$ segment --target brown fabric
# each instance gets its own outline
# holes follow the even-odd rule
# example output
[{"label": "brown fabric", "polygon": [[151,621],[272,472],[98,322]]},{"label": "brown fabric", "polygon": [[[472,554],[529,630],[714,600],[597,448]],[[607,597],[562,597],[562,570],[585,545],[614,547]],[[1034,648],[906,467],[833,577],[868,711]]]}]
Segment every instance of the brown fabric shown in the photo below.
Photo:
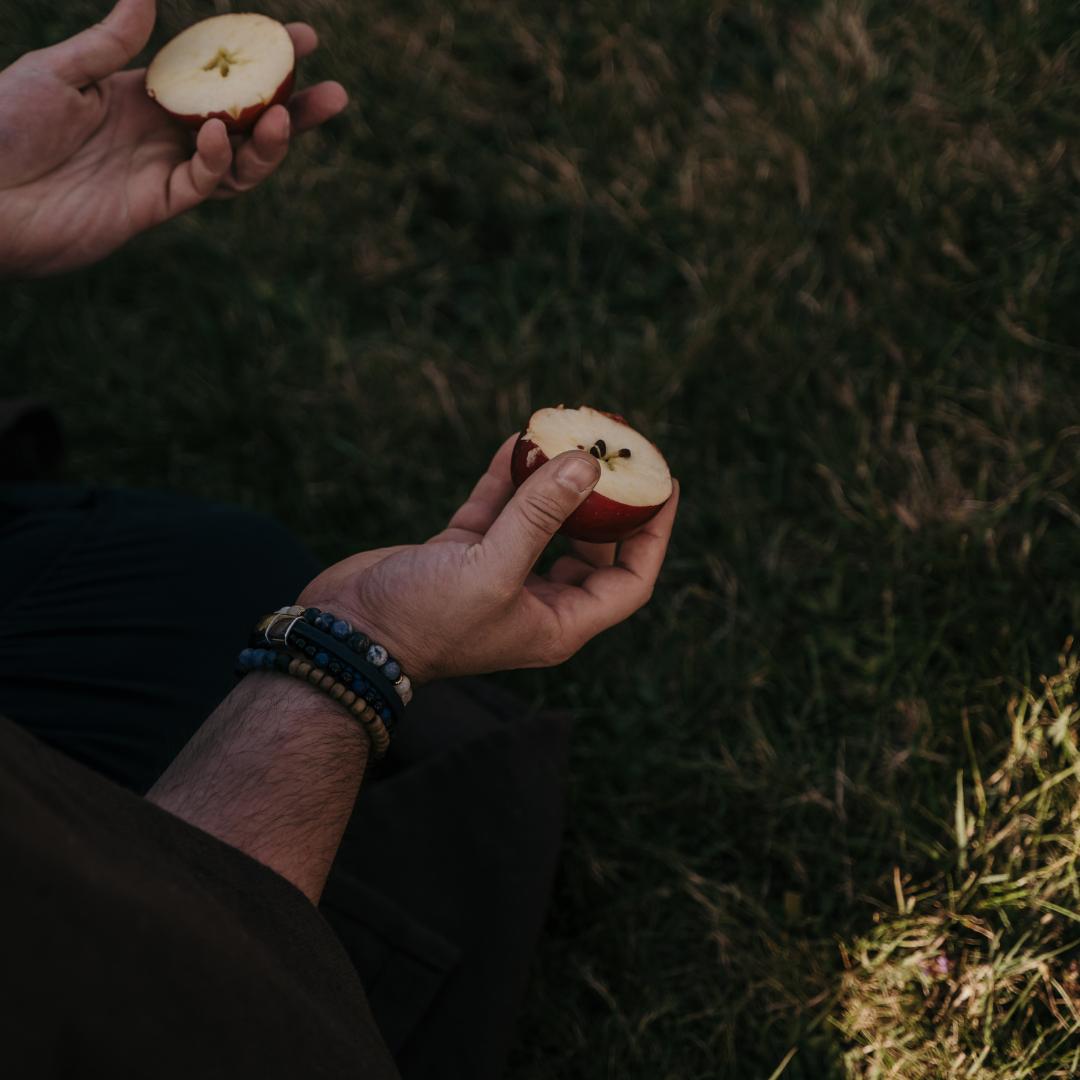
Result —
[{"label": "brown fabric", "polygon": [[351,1077],[360,1080],[396,1080],[398,1074],[372,1019],[355,971],[333,932],[301,892],[271,870],[41,744],[6,719],[0,718],[0,1052],[4,1074],[24,1078],[244,1078]]},{"label": "brown fabric", "polygon": [[441,681],[419,689],[391,745],[384,773],[366,781],[325,888],[321,908],[359,971],[376,1022],[405,1080],[496,1080],[503,1075],[534,949],[550,898],[560,844],[572,723],[567,713],[531,710],[527,703],[484,679],[464,678]]},{"label": "brown fabric", "polygon": [[63,439],[59,421],[50,406],[42,401],[30,398],[6,399],[0,398],[0,481],[25,480],[36,479],[58,464],[63,455]]},{"label": "brown fabric", "polygon": [[[501,1074],[557,864],[570,733],[569,718],[540,713],[488,680],[463,678],[420,687],[381,767],[366,779],[343,850],[324,895],[324,914],[358,971],[375,1022],[406,1080],[492,1080]],[[0,549],[7,572],[0,578],[0,711],[52,746],[133,790],[145,791],[233,684],[232,663],[255,619],[296,594],[320,569],[294,538],[264,515],[186,497],[108,488],[85,489],[47,484],[0,484]],[[0,861],[0,915],[25,898],[5,893],[9,867]],[[67,978],[64,949],[57,946],[49,976],[56,984]],[[284,919],[267,930],[270,951],[278,949],[291,924]],[[40,861],[27,860],[26,880],[42,877]],[[142,1023],[139,1001],[125,1003],[134,1023]],[[69,1015],[72,1000],[60,997],[56,1015]],[[188,657],[186,666],[160,663],[174,654]],[[0,1077],[5,1076],[3,1045],[0,1041]],[[76,885],[71,904],[84,903]],[[0,1040],[7,1023],[0,1006]],[[0,931],[0,973],[5,961]]]}]

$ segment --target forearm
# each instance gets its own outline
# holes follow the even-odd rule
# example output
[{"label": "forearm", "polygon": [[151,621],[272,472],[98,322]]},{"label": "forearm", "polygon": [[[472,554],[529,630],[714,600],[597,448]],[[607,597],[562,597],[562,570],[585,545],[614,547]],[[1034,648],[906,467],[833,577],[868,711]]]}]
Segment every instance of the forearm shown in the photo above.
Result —
[{"label": "forearm", "polygon": [[252,671],[217,708],[149,792],[147,799],[265,864],[291,881],[317,904],[355,801],[368,758],[369,740],[359,724],[326,695],[290,676]]}]

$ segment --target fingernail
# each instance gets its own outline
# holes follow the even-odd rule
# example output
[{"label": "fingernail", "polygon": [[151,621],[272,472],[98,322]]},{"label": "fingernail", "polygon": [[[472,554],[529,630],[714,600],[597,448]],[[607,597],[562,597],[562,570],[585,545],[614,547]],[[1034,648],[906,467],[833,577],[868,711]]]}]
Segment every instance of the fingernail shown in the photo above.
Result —
[{"label": "fingernail", "polygon": [[587,491],[594,487],[600,478],[600,470],[591,459],[575,458],[568,459],[561,467],[558,474],[558,479],[579,494]]}]

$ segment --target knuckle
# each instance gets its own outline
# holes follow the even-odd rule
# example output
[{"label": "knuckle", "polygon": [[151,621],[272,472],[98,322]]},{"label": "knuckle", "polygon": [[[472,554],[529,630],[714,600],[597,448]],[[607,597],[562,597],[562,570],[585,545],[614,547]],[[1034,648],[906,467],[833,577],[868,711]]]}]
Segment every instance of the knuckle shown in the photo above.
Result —
[{"label": "knuckle", "polygon": [[564,663],[573,657],[574,654],[578,651],[576,647],[572,647],[568,646],[563,642],[555,651],[552,665],[558,665]]},{"label": "knuckle", "polygon": [[548,641],[542,650],[543,666],[557,666],[569,660],[578,650],[577,645],[561,636]]},{"label": "knuckle", "polygon": [[472,560],[462,567],[463,577],[467,577],[469,594],[477,609],[486,611],[505,608],[510,605],[517,599],[519,590],[516,582],[507,579],[506,575],[499,572],[493,572],[490,566]]},{"label": "knuckle", "polygon": [[559,500],[544,492],[536,492],[524,501],[521,510],[522,516],[531,527],[540,531],[551,532],[561,526],[565,518],[566,513]]},{"label": "knuckle", "polygon": [[483,607],[488,609],[499,610],[512,606],[517,599],[519,591],[515,582],[508,581],[501,575],[491,575],[480,582],[478,591]]}]

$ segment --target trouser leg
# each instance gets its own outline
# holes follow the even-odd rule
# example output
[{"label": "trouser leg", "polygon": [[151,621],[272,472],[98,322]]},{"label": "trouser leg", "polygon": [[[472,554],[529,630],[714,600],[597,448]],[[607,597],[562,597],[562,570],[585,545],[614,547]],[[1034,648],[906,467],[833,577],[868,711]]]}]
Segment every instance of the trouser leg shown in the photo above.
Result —
[{"label": "trouser leg", "polygon": [[255,621],[267,612],[292,601],[320,568],[312,556],[287,530],[266,516],[206,500],[109,488],[86,489],[42,484],[3,484],[0,495],[0,711],[44,741],[138,792],[146,791],[207,716],[235,684],[233,662]]}]

